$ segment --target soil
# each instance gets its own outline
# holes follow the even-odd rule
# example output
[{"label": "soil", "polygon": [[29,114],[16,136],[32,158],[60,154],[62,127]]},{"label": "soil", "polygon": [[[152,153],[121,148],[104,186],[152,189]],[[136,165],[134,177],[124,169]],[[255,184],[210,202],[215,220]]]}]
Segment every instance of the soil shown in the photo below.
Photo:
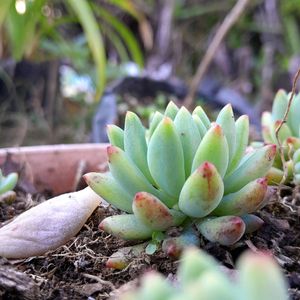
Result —
[{"label": "soil", "polygon": [[[76,237],[67,244],[54,251],[49,252],[43,256],[20,260],[9,261],[0,257],[0,299],[107,299],[122,285],[137,279],[144,272],[151,269],[157,270],[169,277],[176,273],[178,261],[168,258],[160,251],[150,256],[146,254],[138,259],[133,260],[128,267],[121,271],[108,269],[105,265],[106,259],[119,248],[129,244],[98,230],[98,225],[103,217],[103,209],[98,208],[93,214]],[[243,251],[250,248],[255,251],[260,250],[267,250],[272,252],[284,271],[290,286],[290,296],[292,300],[300,299],[300,188],[289,188],[281,190],[280,195],[275,195],[267,206],[257,214],[266,222],[259,231],[253,234],[245,236],[242,240],[232,247],[226,247],[208,242],[203,238],[200,246],[212,255],[228,268],[234,268],[236,260]],[[46,199],[42,195],[32,196],[28,194],[18,193],[17,199],[11,204],[0,203],[0,227],[15,216]],[[107,207],[104,215],[109,215],[117,213],[113,208]]]}]

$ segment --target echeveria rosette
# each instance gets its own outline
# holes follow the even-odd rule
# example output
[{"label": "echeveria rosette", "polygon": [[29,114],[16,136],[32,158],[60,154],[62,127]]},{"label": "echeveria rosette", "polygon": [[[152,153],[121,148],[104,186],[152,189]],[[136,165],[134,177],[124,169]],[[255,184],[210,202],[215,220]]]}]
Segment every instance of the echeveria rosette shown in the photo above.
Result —
[{"label": "echeveria rosette", "polygon": [[100,223],[100,229],[126,240],[148,240],[157,232],[163,232],[174,226],[183,226],[182,237],[168,239],[168,254],[179,253],[180,245],[199,243],[199,238],[192,238],[193,232],[191,224],[195,225],[198,231],[209,240],[226,245],[231,245],[238,241],[244,233],[258,228],[262,222],[259,218],[252,215],[263,204],[267,188],[267,182],[264,177],[272,165],[276,151],[276,145],[268,145],[245,155],[249,133],[249,121],[247,116],[242,116],[235,121],[231,105],[225,106],[220,112],[215,122],[211,122],[199,105],[192,114],[183,107],[179,109],[172,101],[167,107],[164,114],[156,112],[150,122],[149,129],[145,129],[137,115],[131,112],[127,112],[124,130],[114,125],[108,126],[108,134],[111,144],[107,149],[109,168],[109,174],[91,173],[84,175],[87,182],[92,189],[115,207],[127,213],[106,218]]},{"label": "echeveria rosette", "polygon": [[[285,162],[288,174],[287,173],[286,183],[294,182],[296,184],[300,184],[300,167],[299,162],[300,150],[300,92],[293,97],[286,123],[283,123],[278,133],[278,138],[281,145],[283,147]],[[262,134],[265,143],[279,144],[276,137],[276,129],[280,126],[287,108],[290,95],[283,90],[279,90],[276,95],[273,104],[271,112],[267,111],[262,114]],[[283,177],[283,167],[279,152],[279,150],[274,161],[274,165],[267,174],[268,180],[270,184],[276,184],[280,183]]]},{"label": "echeveria rosette", "polygon": [[152,271],[147,273],[142,277],[140,286],[120,295],[117,300],[136,300],[140,299],[155,300],[159,299],[168,300],[259,300],[288,300],[288,286],[281,270],[274,259],[269,254],[248,252],[242,255],[237,264],[238,271],[234,279],[230,278],[212,257],[200,250],[193,248],[186,250],[181,258],[177,274],[177,279],[175,284],[157,272]]}]

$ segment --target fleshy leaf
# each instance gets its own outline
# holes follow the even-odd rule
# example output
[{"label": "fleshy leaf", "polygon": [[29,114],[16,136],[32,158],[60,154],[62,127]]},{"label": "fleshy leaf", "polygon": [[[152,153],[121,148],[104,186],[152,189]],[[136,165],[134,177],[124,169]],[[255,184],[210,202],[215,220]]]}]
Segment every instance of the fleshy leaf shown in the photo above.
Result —
[{"label": "fleshy leaf", "polygon": [[148,163],[151,174],[155,181],[161,189],[170,195],[178,198],[178,196],[185,180],[184,161],[183,151],[180,139],[176,131],[173,121],[169,118],[165,117],[158,126],[150,139],[148,147]]},{"label": "fleshy leaf", "polygon": [[187,180],[184,185],[181,191],[179,198],[179,207],[182,212],[189,216],[198,218],[206,216],[216,208],[220,202],[223,196],[224,187],[222,179],[214,165],[208,162],[204,162]]}]

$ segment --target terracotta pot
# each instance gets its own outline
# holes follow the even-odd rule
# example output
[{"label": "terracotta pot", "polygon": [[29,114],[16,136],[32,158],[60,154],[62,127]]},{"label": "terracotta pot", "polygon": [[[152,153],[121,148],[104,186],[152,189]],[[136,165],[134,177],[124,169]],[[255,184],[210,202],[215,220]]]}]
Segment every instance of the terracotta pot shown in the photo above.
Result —
[{"label": "terracotta pot", "polygon": [[5,148],[0,149],[0,166],[4,163],[9,153],[13,162],[22,164],[31,174],[33,183],[36,189],[40,192],[47,190],[51,190],[55,196],[56,195],[74,190],[80,179],[83,173],[93,171],[105,171],[107,167],[107,159],[106,150],[107,144],[71,144],[67,145],[56,145],[34,146],[25,147]]}]

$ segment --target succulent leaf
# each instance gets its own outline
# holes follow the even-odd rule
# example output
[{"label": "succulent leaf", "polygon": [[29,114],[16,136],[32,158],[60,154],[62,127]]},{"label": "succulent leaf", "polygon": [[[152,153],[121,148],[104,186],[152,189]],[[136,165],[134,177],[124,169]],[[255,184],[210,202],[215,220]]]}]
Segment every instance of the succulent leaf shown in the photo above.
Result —
[{"label": "succulent leaf", "polygon": [[196,221],[196,225],[201,234],[207,239],[212,242],[217,242],[225,246],[232,245],[238,241],[241,238],[245,231],[245,224],[241,218],[237,216],[223,216],[221,217],[211,217],[205,218],[197,222]]},{"label": "succulent leaf", "polygon": [[193,283],[199,278],[207,271],[211,269],[215,269],[217,267],[217,263],[213,257],[208,255],[203,251],[197,248],[193,247],[185,250],[183,253],[177,274],[178,275],[178,279],[182,284],[184,288],[192,283]]},{"label": "succulent leaf", "polygon": [[173,101],[170,101],[168,104],[164,113],[165,116],[170,118],[170,119],[174,120],[179,110],[179,109]]},{"label": "succulent leaf", "polygon": [[201,137],[201,139],[203,138],[207,131],[208,130],[200,119],[198,115],[194,114],[193,113],[192,117],[196,126],[197,126],[199,133]]},{"label": "succulent leaf", "polygon": [[260,178],[253,181],[244,186],[242,189],[234,193],[230,193],[223,197],[220,203],[216,209],[212,213],[212,215],[220,216],[229,215],[234,215],[239,216],[250,213],[254,212],[264,199],[265,195],[267,191],[267,178]]},{"label": "succulent leaf", "polygon": [[207,271],[199,278],[194,283],[187,287],[185,294],[189,295],[190,299],[217,300],[239,300],[237,292],[234,288],[234,284],[230,282],[228,278],[217,269]]},{"label": "succulent leaf", "polygon": [[2,177],[0,181],[0,195],[8,191],[10,191],[15,188],[16,185],[18,180],[18,174],[14,172],[11,173],[10,172],[7,176],[3,176],[1,172],[1,175]]},{"label": "succulent leaf", "polygon": [[291,130],[293,134],[293,136],[299,137],[299,132],[300,120],[299,116],[300,100],[300,94],[299,92],[296,96],[295,94],[291,104],[290,111],[289,111],[287,123]]},{"label": "succulent leaf", "polygon": [[107,125],[107,134],[109,141],[111,145],[116,146],[123,150],[124,150],[124,131],[119,127],[115,125],[111,124],[112,125]]},{"label": "succulent leaf", "polygon": [[137,245],[119,248],[117,252],[113,253],[106,262],[106,267],[114,269],[121,270],[127,267],[132,260],[132,259],[140,256],[144,251],[147,245],[147,243],[143,243]]},{"label": "succulent leaf", "polygon": [[91,188],[95,192],[111,204],[119,209],[132,214],[132,206],[133,196],[126,192],[115,180],[111,175],[102,173],[90,172],[83,176],[86,182]]},{"label": "succulent leaf", "polygon": [[190,175],[193,159],[198,147],[201,140],[201,137],[196,124],[195,124],[193,119],[191,115],[188,110],[183,106],[178,112],[174,120],[174,124],[181,141],[184,156],[185,176],[186,178]]},{"label": "succulent leaf", "polygon": [[246,226],[245,233],[251,233],[257,231],[264,223],[264,221],[262,219],[255,215],[251,214],[247,214],[242,216],[241,217]]},{"label": "succulent leaf", "polygon": [[99,229],[125,240],[144,240],[150,238],[152,234],[153,230],[145,225],[137,219],[135,215],[131,214],[126,214],[122,215],[115,215],[105,218],[99,225]]},{"label": "succulent leaf", "polygon": [[240,295],[246,300],[261,299],[265,300],[284,299],[288,299],[287,286],[286,282],[281,273],[281,271],[275,263],[273,258],[266,254],[255,254],[249,252],[241,258],[238,262],[238,266],[240,270],[240,276],[239,283],[241,287],[242,294]]},{"label": "succulent leaf", "polygon": [[274,122],[278,120],[282,120],[284,116],[285,112],[287,108],[288,102],[287,94],[284,90],[280,89],[275,96],[272,108],[272,121]]},{"label": "succulent leaf", "polygon": [[193,217],[200,218],[206,216],[216,208],[220,202],[222,198],[224,189],[222,179],[214,165],[208,162],[204,162],[186,181],[181,191],[178,204],[181,211],[187,215]]},{"label": "succulent leaf", "polygon": [[185,215],[179,212],[173,215],[171,210],[156,197],[146,192],[140,192],[135,195],[133,202],[132,207],[134,214],[138,220],[150,228],[154,231],[163,231],[167,229],[172,226],[177,226],[181,224],[185,219]]},{"label": "succulent leaf", "polygon": [[164,116],[163,114],[157,111],[156,111],[153,116],[150,122],[150,124],[149,129],[146,134],[147,140],[149,141],[152,135],[156,128],[160,123]]},{"label": "succulent leaf", "polygon": [[141,285],[141,289],[137,295],[137,299],[150,300],[165,300],[170,298],[173,293],[173,288],[165,278],[161,275],[158,273],[153,272],[146,274],[146,275],[142,280]]},{"label": "succulent leaf", "polygon": [[203,109],[202,108],[201,106],[198,106],[194,109],[193,114],[194,114],[198,116],[206,128],[209,129],[211,125],[211,121],[210,120]]},{"label": "succulent leaf", "polygon": [[148,192],[156,196],[166,203],[167,205],[173,202],[172,198],[166,195],[152,186],[143,174],[128,157],[124,151],[117,147],[113,146],[109,146],[107,149],[109,164],[110,171],[113,176],[123,189],[124,189],[131,195],[135,195],[137,192],[144,191]]},{"label": "succulent leaf", "polygon": [[155,181],[161,189],[170,195],[178,198],[178,196],[185,180],[184,156],[180,139],[176,131],[173,121],[169,118],[165,117],[158,126],[150,139],[148,147],[148,163],[151,174]]},{"label": "succulent leaf", "polygon": [[224,185],[225,189],[224,193],[225,195],[236,192],[244,186],[249,182],[258,178],[265,176],[268,171],[271,167],[273,163],[276,152],[276,145],[268,145],[261,148],[257,150],[250,154],[248,158],[240,164],[238,168],[229,175],[224,177]]},{"label": "succulent leaf", "polygon": [[227,170],[226,174],[230,174],[239,164],[241,160],[245,153],[248,144],[249,136],[249,117],[246,115],[242,115],[244,116],[239,117],[235,123],[236,139],[236,145],[235,150],[233,154],[232,159]]},{"label": "succulent leaf", "polygon": [[220,111],[216,120],[216,123],[220,125],[222,128],[227,141],[229,153],[229,163],[231,162],[233,155],[234,152],[236,148],[236,128],[235,123],[234,116],[231,104],[228,104]]},{"label": "succulent leaf", "polygon": [[229,158],[228,145],[225,137],[222,130],[221,126],[215,123],[207,132],[203,138],[197,150],[193,161],[192,168],[192,172],[196,170],[203,162],[207,161],[213,164],[217,169],[222,178],[225,174],[228,166]]},{"label": "succulent leaf", "polygon": [[155,185],[155,183],[151,175],[148,167],[147,158],[147,145],[145,135],[145,129],[137,115],[132,112],[127,112],[125,120],[124,137],[124,148],[125,152],[129,157],[136,165],[148,180],[150,182]]}]

